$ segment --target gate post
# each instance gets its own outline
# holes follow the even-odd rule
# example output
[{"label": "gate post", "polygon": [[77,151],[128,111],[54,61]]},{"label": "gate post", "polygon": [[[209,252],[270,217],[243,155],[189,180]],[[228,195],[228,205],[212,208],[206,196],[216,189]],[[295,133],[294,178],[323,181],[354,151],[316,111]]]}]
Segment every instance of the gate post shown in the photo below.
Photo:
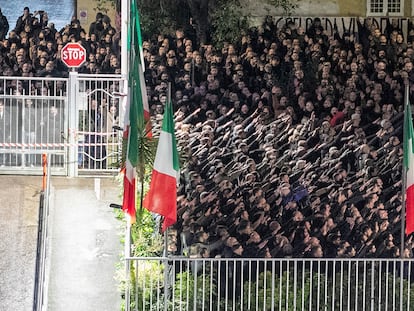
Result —
[{"label": "gate post", "polygon": [[77,135],[77,125],[78,121],[77,108],[77,99],[76,101],[77,88],[78,72],[74,71],[70,71],[69,74],[68,100],[68,110],[69,116],[68,118],[69,122],[68,127],[69,129],[68,134],[69,138],[68,157],[68,177],[76,177],[78,172],[77,171],[77,156],[78,146],[76,137]]}]

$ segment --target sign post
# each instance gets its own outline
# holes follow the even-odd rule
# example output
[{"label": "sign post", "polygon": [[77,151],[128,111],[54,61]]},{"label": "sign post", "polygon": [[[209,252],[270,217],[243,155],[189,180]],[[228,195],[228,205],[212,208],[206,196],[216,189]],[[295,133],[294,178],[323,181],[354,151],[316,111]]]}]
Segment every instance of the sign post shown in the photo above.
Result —
[{"label": "sign post", "polygon": [[81,44],[71,42],[73,43],[68,43],[62,48],[61,53],[61,59],[66,66],[70,68],[76,68],[83,64],[86,60],[86,50]]}]

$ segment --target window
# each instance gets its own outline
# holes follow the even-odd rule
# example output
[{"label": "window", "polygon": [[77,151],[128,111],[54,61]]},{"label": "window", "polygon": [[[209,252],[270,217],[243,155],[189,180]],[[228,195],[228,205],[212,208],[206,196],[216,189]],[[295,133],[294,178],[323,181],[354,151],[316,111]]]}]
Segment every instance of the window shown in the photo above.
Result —
[{"label": "window", "polygon": [[403,4],[404,4],[403,0],[368,0],[367,3],[367,15],[376,16],[385,16],[387,13],[387,11],[390,16],[402,16],[403,14]]}]

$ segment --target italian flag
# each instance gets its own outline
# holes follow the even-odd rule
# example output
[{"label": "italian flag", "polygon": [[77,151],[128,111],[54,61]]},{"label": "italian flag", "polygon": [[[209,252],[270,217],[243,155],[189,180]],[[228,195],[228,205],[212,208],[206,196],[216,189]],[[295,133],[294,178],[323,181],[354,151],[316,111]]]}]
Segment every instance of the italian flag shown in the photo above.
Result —
[{"label": "italian flag", "polygon": [[168,103],[165,108],[161,132],[156,153],[149,191],[145,197],[143,202],[143,206],[150,211],[158,214],[164,217],[162,228],[163,232],[170,226],[177,221],[177,207],[176,203],[177,197],[177,185],[179,177],[179,159],[176,144],[176,140],[174,132],[174,125],[172,104]]},{"label": "italian flag", "polygon": [[131,224],[136,222],[136,168],[138,163],[139,153],[139,140],[145,126],[146,128],[146,134],[151,136],[151,130],[148,100],[147,96],[143,71],[143,66],[141,62],[140,49],[141,35],[140,30],[139,15],[137,10],[135,1],[131,1],[130,26],[128,30],[128,43],[127,45],[129,57],[128,61],[129,71],[127,97],[126,95],[123,141],[124,141],[123,150],[123,158],[125,161],[122,169],[124,173],[124,189],[122,210],[129,215]]},{"label": "italian flag", "polygon": [[148,137],[152,137],[152,131],[150,119],[150,114],[148,98],[144,74],[145,68],[145,64],[144,60],[142,38],[140,24],[139,14],[136,8],[136,1],[134,0],[131,6],[131,14],[134,14],[135,20],[136,36],[135,40],[138,47],[137,49],[135,45],[135,47],[139,56],[139,60],[138,64],[139,68],[138,73],[139,77],[138,78],[140,85],[140,94],[142,102],[144,118],[146,130],[146,134]]},{"label": "italian flag", "polygon": [[413,128],[411,108],[409,103],[407,103],[406,106],[404,118],[404,160],[403,158],[404,166],[404,170],[406,174],[406,196],[405,200],[406,206],[406,221],[405,232],[407,236],[414,231],[414,150],[413,146],[414,142],[414,132]]}]

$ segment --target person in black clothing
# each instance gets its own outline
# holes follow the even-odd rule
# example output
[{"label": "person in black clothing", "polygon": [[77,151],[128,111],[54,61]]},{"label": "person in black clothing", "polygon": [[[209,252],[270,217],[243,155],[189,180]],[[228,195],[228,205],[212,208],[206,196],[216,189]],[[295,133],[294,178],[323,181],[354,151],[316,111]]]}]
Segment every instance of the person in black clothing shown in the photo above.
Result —
[{"label": "person in black clothing", "polygon": [[28,25],[32,25],[33,15],[28,7],[25,7],[23,11],[23,14],[20,16],[19,17],[16,23],[14,30],[18,35],[25,30],[25,26]]},{"label": "person in black clothing", "polygon": [[5,39],[7,34],[9,30],[9,24],[6,16],[2,14],[1,7],[0,9],[0,39],[1,41]]},{"label": "person in black clothing", "polygon": [[324,30],[323,25],[322,27],[321,19],[318,17],[316,17],[311,24],[306,32],[306,33],[310,38],[315,39],[319,38],[322,34]]},{"label": "person in black clothing", "polygon": [[103,26],[102,20],[103,18],[103,14],[100,12],[99,11],[96,15],[96,17],[95,21],[90,24],[89,31],[89,37],[91,37],[93,33],[94,35],[95,33],[96,37],[100,38],[104,27]]},{"label": "person in black clothing", "polygon": [[69,29],[69,38],[73,37],[75,41],[79,41],[82,37],[81,34],[82,32],[85,33],[85,31],[82,27],[79,20],[78,19],[74,19],[73,21],[72,19]]},{"label": "person in black clothing", "polygon": [[111,20],[108,15],[104,15],[102,19],[103,28],[101,34],[100,34],[102,39],[106,34],[109,34],[113,36],[116,32],[115,28],[111,25]]}]

